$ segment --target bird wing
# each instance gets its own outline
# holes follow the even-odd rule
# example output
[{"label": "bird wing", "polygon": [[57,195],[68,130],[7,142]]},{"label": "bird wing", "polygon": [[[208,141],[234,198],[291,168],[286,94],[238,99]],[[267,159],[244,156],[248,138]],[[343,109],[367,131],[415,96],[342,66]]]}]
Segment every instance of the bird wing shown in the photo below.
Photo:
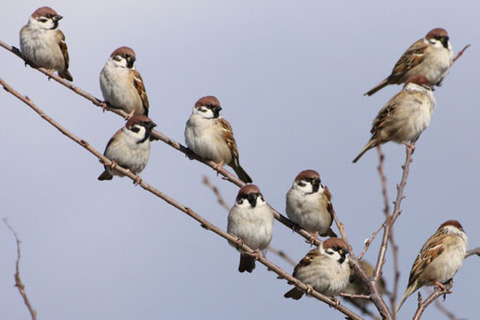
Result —
[{"label": "bird wing", "polygon": [[145,112],[144,113],[145,116],[148,116],[149,106],[148,95],[147,97],[145,86],[142,78],[140,74],[137,70],[132,70],[133,74],[133,83],[142,101]]},{"label": "bird wing", "polygon": [[420,64],[424,60],[425,54],[426,49],[428,48],[428,44],[426,44],[422,38],[413,44],[408,48],[397,62],[393,69],[391,74],[388,78],[394,83],[400,83],[404,75],[413,68]]}]

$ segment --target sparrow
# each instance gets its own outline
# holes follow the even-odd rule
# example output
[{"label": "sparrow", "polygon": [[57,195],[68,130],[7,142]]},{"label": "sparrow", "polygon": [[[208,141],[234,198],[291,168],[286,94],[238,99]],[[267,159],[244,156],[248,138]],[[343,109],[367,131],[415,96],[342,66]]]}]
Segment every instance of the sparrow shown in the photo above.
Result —
[{"label": "sparrow", "polygon": [[118,48],[111,54],[109,59],[100,73],[100,85],[102,93],[106,103],[109,107],[122,109],[129,114],[127,118],[131,118],[134,115],[141,115],[148,116],[149,107],[149,103],[144,83],[140,74],[135,68],[134,64],[136,60],[136,55],[133,49],[124,46]]},{"label": "sparrow", "polygon": [[443,288],[443,284],[448,283],[453,277],[462,265],[466,253],[467,243],[467,236],[459,222],[455,220],[448,220],[441,225],[438,229],[426,242],[421,249],[412,267],[410,274],[407,288],[395,312],[395,315],[408,297],[421,287],[437,285]]},{"label": "sparrow", "polygon": [[219,100],[213,96],[206,96],[201,98],[196,102],[191,115],[186,124],[185,133],[185,140],[188,148],[196,154],[208,160],[213,160],[216,164],[215,169],[220,169],[225,164],[229,165],[235,172],[241,181],[251,184],[252,180],[239,163],[239,155],[232,128],[228,121],[222,118],[220,114],[221,108]]},{"label": "sparrow", "polygon": [[[130,170],[135,174],[140,173],[146,166],[148,162],[150,151],[150,137],[152,129],[157,125],[146,116],[134,116],[128,120],[125,126],[117,131],[113,137],[109,141],[104,152],[104,156],[122,167]],[[116,171],[110,166],[104,166],[105,170],[98,178],[98,180],[111,180],[114,174],[123,178],[124,175]]]},{"label": "sparrow", "polygon": [[20,32],[20,49],[22,54],[26,61],[32,63],[34,66],[57,71],[60,77],[70,81],[74,81],[68,70],[69,64],[69,57],[67,47],[65,40],[65,36],[62,31],[58,29],[59,22],[63,17],[59,15],[50,7],[40,7],[33,13],[29,19],[28,24],[23,27]]},{"label": "sparrow", "polygon": [[286,195],[286,213],[290,220],[313,235],[310,240],[313,243],[319,234],[322,236],[336,237],[336,234],[332,231],[331,226],[333,221],[331,195],[327,187],[321,184],[319,173],[314,170],[304,170],[298,174],[292,186],[288,191]]},{"label": "sparrow", "polygon": [[[260,190],[256,185],[250,184],[242,187],[239,191],[234,205],[231,209],[228,216],[227,232],[241,239],[242,242],[250,248],[257,251],[266,249],[272,240],[274,216],[269,206],[264,199]],[[251,273],[255,267],[255,258],[252,256],[239,250],[241,252],[240,257],[240,262],[238,271],[243,273],[245,271]]]},{"label": "sparrow", "polygon": [[448,34],[446,30],[442,28],[434,28],[428,32],[424,38],[417,41],[410,46],[396,63],[390,75],[371,90],[364,94],[370,96],[386,86],[392,84],[399,84],[403,83],[413,76],[418,75],[424,75],[432,85],[440,86],[442,81],[449,71],[449,69],[453,63],[453,51],[450,43]]},{"label": "sparrow", "polygon": [[382,144],[391,141],[402,143],[409,141],[414,142],[419,139],[420,134],[428,127],[435,105],[435,99],[433,95],[431,85],[425,77],[420,75],[416,75],[408,79],[402,90],[391,99],[387,103],[379,112],[372,125],[371,133],[372,135],[369,141],[357,157],[353,161],[353,163],[357,162],[366,151],[377,146],[379,139]]},{"label": "sparrow", "polygon": [[[365,283],[361,280],[357,274],[355,274],[353,269],[351,269],[350,277],[350,281],[346,288],[342,291],[347,294],[358,295],[369,295],[370,291]],[[364,312],[368,311],[367,310],[367,306],[370,301],[366,299],[343,297]],[[359,264],[368,277],[373,277],[374,268],[371,264],[364,260],[360,260]],[[385,281],[382,276],[377,283],[377,287],[380,294],[390,294],[386,289]]]},{"label": "sparrow", "polygon": [[[329,296],[337,295],[344,290],[349,282],[350,274],[350,268],[347,255],[348,251],[348,247],[344,240],[339,238],[329,238],[322,243],[319,248],[312,249],[307,254],[295,267],[293,272],[293,276],[310,287],[322,294]],[[291,298],[297,300],[303,296],[304,291],[296,287],[284,294],[284,298]]]}]

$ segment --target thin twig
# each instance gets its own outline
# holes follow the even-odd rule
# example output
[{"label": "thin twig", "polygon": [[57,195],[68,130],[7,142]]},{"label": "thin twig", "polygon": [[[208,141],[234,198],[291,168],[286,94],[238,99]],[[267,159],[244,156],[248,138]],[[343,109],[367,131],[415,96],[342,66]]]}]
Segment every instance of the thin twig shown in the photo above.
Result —
[{"label": "thin twig", "polygon": [[476,247],[478,248],[475,248],[471,250],[467,251],[466,256],[465,254],[465,258],[467,258],[473,255],[475,255],[480,256],[480,247]]},{"label": "thin twig", "polygon": [[[261,264],[265,265],[268,269],[273,271],[278,275],[280,279],[284,279],[310,295],[334,308],[338,310],[353,320],[361,320],[361,317],[345,306],[338,304],[329,297],[325,296],[314,290],[309,287],[264,257],[257,255],[255,251],[245,245],[243,241],[237,237],[230,234],[219,228],[189,208],[145,182],[140,176],[136,175],[129,170],[117,165],[115,169],[129,178],[144,189],[155,195],[170,205],[194,219],[205,229],[213,232],[226,240],[242,251],[255,257]],[[28,98],[20,94],[12,88],[0,78],[0,84],[10,93],[26,104],[37,113],[45,120],[56,128],[62,133],[97,157],[103,163],[108,166],[112,164],[112,162],[91,146],[84,140],[77,137],[46,114]]]},{"label": "thin twig", "polygon": [[456,60],[462,56],[465,50],[471,46],[472,45],[468,44],[459,52],[458,52],[457,56],[454,58],[452,64],[456,62]]},{"label": "thin twig", "polygon": [[15,237],[17,250],[17,258],[15,266],[15,272],[14,277],[15,281],[15,285],[18,289],[20,294],[23,299],[26,306],[31,316],[31,320],[36,320],[37,312],[33,308],[26,293],[24,284],[22,282],[20,276],[20,272],[19,267],[21,256],[20,241],[18,236],[16,232],[13,228],[8,222],[6,218],[2,220]]},{"label": "thin twig", "polygon": [[444,289],[441,288],[437,286],[436,285],[434,291],[426,300],[422,301],[420,291],[418,294],[418,306],[416,311],[412,319],[413,320],[419,320],[425,310],[434,300],[443,295],[449,294],[451,293],[450,289],[452,288],[453,284],[453,280],[448,283],[444,285]]},{"label": "thin twig", "polygon": [[378,229],[372,234],[372,236],[364,241],[365,245],[364,248],[361,253],[358,257],[358,260],[361,260],[371,244],[380,231],[383,229],[384,225],[383,222]]},{"label": "thin twig", "polygon": [[227,204],[219,190],[216,186],[211,183],[207,176],[203,176],[202,182],[214,193],[216,197],[218,202],[224,209],[228,211],[230,210],[230,206]]}]

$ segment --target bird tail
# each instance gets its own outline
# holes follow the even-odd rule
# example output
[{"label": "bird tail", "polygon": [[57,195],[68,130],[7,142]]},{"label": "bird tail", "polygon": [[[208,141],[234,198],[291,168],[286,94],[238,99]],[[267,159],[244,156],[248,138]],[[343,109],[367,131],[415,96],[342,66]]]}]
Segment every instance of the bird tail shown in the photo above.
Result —
[{"label": "bird tail", "polygon": [[362,157],[364,153],[370,149],[375,147],[377,144],[377,139],[374,137],[372,137],[368,143],[365,146],[362,150],[352,162],[355,163]]},{"label": "bird tail", "polygon": [[338,237],[336,233],[330,228],[326,231],[326,232],[320,235],[320,236],[325,237]]},{"label": "bird tail", "polygon": [[250,274],[255,268],[255,259],[251,256],[248,254],[241,254],[240,257],[240,262],[239,266],[238,271],[242,273],[245,271],[249,272]]},{"label": "bird tail", "polygon": [[66,69],[64,70],[60,72],[59,71],[59,75],[60,77],[65,79],[69,81],[73,81],[73,78],[69,71]]},{"label": "bird tail", "polygon": [[112,180],[113,176],[107,171],[109,170],[105,170],[98,178],[98,180],[102,181],[107,180]]},{"label": "bird tail", "polygon": [[394,314],[396,315],[400,309],[403,304],[410,295],[416,290],[415,286],[411,285],[409,285],[406,290],[396,309]]},{"label": "bird tail", "polygon": [[303,295],[305,293],[301,290],[295,287],[294,288],[284,294],[284,297],[287,298],[291,298],[295,300],[299,300]]},{"label": "bird tail", "polygon": [[237,165],[232,166],[233,169],[237,175],[239,179],[246,183],[251,183],[252,181],[251,177],[249,176],[245,170],[241,167],[239,163],[235,164]]},{"label": "bird tail", "polygon": [[386,78],[376,86],[369,91],[364,94],[364,96],[370,96],[376,93],[376,92],[380,90],[389,84],[388,82],[388,78]]}]

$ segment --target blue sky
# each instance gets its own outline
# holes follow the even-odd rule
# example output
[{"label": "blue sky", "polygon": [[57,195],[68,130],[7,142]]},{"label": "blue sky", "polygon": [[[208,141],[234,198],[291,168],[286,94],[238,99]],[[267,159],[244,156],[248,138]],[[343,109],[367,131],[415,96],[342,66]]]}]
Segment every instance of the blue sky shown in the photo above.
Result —
[{"label": "blue sky", "polygon": [[[383,207],[375,152],[369,152],[355,165],[350,162],[368,140],[371,122],[379,110],[401,87],[391,85],[369,98],[361,95],[387,76],[405,48],[435,27],[447,28],[455,51],[472,44],[435,93],[437,105],[430,125],[417,144],[402,211],[394,232],[400,248],[400,294],[405,289],[410,268],[422,244],[446,219],[459,219],[469,237],[469,248],[480,246],[476,196],[479,192],[478,107],[478,14],[480,5],[473,1],[405,1],[401,2],[357,1],[322,3],[315,1],[284,2],[272,1],[97,1],[69,2],[56,0],[45,3],[26,1],[4,4],[5,16],[0,20],[1,40],[18,46],[18,32],[36,8],[48,4],[65,18],[59,23],[67,38],[74,84],[101,99],[98,75],[113,50],[122,45],[133,47],[137,54],[136,68],[142,73],[150,103],[150,115],[160,131],[183,144],[183,128],[198,97],[215,94],[221,102],[223,116],[232,123],[242,164],[272,206],[284,212],[285,194],[299,170],[316,169],[332,193],[335,209],[357,254],[363,249],[363,242],[381,223]],[[4,120],[0,129],[2,179],[0,201],[0,218],[7,217],[22,239],[21,272],[28,294],[41,319],[255,319],[317,316],[330,319],[342,316],[315,299],[287,300],[282,296],[290,287],[259,264],[253,274],[238,274],[238,253],[222,239],[200,228],[197,223],[123,178],[101,183],[96,179],[103,169],[96,159],[63,136],[16,99],[4,92],[0,96]],[[28,67],[11,53],[1,49],[1,77],[58,121],[101,151],[115,131],[124,125],[122,119],[97,107]],[[149,164],[141,176],[148,182],[193,209],[218,226],[226,228],[227,214],[201,180],[205,174],[218,186],[229,204],[233,204],[238,188],[219,178],[210,168],[193,161],[159,141],[153,145]],[[0,226],[0,285],[0,319],[25,319],[28,314],[12,282],[17,249],[8,228]],[[444,304],[460,318],[475,319],[480,311],[477,299],[478,257],[470,257],[455,277],[455,286]],[[303,239],[276,222],[272,244],[298,260],[310,249]],[[387,143],[385,169],[392,201],[401,173],[405,147]],[[416,305],[416,294],[406,302],[400,314],[402,318],[412,315]],[[383,271],[388,285],[392,286],[392,260],[389,254]],[[365,257],[372,262],[378,251],[378,238]],[[285,262],[271,254],[267,257],[288,271],[293,269]],[[439,319],[439,313],[430,306],[423,319]]]}]

